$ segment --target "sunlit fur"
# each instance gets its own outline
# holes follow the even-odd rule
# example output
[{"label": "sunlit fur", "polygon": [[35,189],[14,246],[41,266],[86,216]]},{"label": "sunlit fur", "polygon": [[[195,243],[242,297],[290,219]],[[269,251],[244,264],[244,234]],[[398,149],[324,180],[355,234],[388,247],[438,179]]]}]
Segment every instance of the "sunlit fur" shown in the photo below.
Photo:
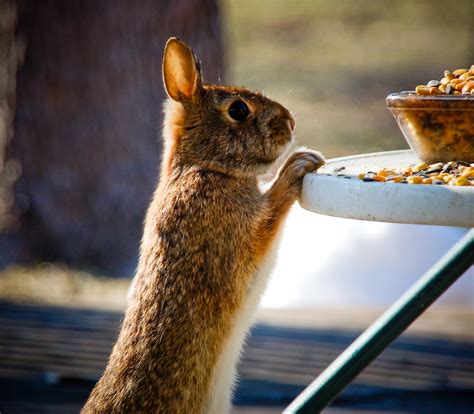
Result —
[{"label": "sunlit fur", "polygon": [[[230,406],[231,391],[235,376],[235,368],[246,333],[271,269],[279,231],[289,209],[300,193],[303,176],[324,163],[321,155],[313,151],[295,152],[286,160],[269,189],[263,192],[258,187],[257,174],[268,169],[289,144],[294,120],[283,106],[247,89],[199,84],[193,95],[178,102],[169,100],[165,105],[164,137],[165,149],[160,180],[147,214],[135,284],[120,333],[103,376],[97,384],[82,413],[206,413],[225,414]],[[235,98],[244,100],[252,110],[250,116],[242,122],[233,121],[225,110]],[[186,71],[194,63],[187,61]]]}]

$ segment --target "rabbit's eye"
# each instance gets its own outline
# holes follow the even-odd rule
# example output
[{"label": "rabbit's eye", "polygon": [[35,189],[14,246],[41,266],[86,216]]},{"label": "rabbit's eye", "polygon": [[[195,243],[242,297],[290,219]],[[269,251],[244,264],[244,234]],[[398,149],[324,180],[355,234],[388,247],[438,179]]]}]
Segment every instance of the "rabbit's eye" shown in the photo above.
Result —
[{"label": "rabbit's eye", "polygon": [[249,110],[248,106],[242,101],[238,100],[234,102],[233,102],[228,109],[228,113],[231,118],[237,121],[243,121],[249,114]]}]

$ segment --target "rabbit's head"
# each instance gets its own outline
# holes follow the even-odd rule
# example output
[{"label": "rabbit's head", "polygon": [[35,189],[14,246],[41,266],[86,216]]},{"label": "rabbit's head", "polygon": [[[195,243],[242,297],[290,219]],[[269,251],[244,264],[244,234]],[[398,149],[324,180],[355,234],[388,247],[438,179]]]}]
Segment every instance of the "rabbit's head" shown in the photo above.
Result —
[{"label": "rabbit's head", "polygon": [[257,173],[266,170],[285,150],[291,141],[295,121],[287,109],[257,92],[252,92],[245,88],[205,84],[201,80],[200,66],[191,49],[179,39],[171,38],[166,44],[163,62],[163,78],[166,91],[170,99],[166,102],[164,134],[169,169],[174,164],[193,164],[225,172],[244,173]]}]

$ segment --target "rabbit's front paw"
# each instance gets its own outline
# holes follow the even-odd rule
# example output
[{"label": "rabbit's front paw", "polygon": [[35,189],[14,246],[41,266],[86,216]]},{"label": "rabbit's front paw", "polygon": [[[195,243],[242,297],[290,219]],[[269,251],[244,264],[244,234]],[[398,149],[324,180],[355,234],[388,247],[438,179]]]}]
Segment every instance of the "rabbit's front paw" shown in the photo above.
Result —
[{"label": "rabbit's front paw", "polygon": [[314,172],[320,167],[325,164],[325,158],[321,153],[311,150],[300,150],[291,154],[281,167],[277,175],[276,184],[286,187],[288,192],[295,197],[300,197],[302,182],[304,177],[307,173]]}]

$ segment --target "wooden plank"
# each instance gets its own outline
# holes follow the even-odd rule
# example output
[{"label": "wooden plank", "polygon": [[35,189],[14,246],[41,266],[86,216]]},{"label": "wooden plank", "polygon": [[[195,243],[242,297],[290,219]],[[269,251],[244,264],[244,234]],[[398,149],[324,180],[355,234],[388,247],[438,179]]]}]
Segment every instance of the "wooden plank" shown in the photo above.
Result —
[{"label": "wooden plank", "polygon": [[[17,380],[34,388],[38,384],[52,391],[46,395],[53,401],[58,392],[53,390],[83,381],[82,389],[92,386],[102,372],[119,328],[121,313],[107,313],[47,307],[6,304],[0,302],[0,379]],[[357,336],[358,332],[352,330],[308,329],[259,325],[253,330],[245,348],[239,371],[241,379],[236,401],[247,404],[254,400],[276,403],[287,402],[320,372]],[[435,339],[428,337],[405,335],[379,357],[355,382],[343,395],[343,400],[358,396],[362,393],[379,396],[397,392],[426,393],[435,390],[442,394],[474,389],[474,355],[473,342],[457,338]],[[0,411],[6,412],[0,389]],[[26,401],[16,401],[20,406]],[[80,408],[80,403],[70,402]]]}]

